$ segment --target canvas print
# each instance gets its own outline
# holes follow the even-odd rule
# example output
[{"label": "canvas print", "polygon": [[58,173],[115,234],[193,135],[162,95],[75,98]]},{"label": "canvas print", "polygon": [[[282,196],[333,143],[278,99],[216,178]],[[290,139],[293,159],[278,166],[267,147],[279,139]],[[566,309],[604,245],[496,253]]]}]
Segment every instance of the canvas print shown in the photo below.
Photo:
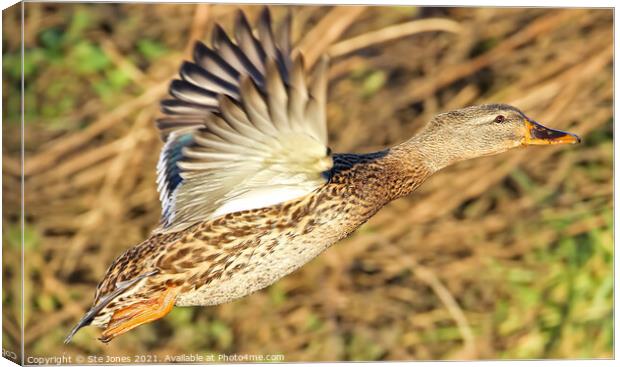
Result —
[{"label": "canvas print", "polygon": [[19,4],[3,11],[3,357],[22,364],[83,364],[373,361],[612,358],[613,354],[612,179],[613,145],[613,14],[611,9],[476,7],[247,5],[225,4],[33,3]]}]

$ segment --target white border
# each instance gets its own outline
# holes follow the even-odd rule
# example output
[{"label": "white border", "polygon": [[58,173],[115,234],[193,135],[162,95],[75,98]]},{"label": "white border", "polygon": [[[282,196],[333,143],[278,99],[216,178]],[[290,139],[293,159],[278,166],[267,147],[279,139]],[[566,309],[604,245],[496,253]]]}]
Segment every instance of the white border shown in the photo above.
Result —
[{"label": "white border", "polygon": [[[587,8],[600,7],[610,8],[615,6],[616,1],[610,0],[549,0],[545,1],[525,0],[476,0],[472,1],[456,0],[388,0],[384,1],[372,0],[339,0],[335,1],[313,0],[296,0],[292,1],[282,0],[241,0],[237,1],[221,0],[197,1],[171,0],[136,0],[132,1],[94,0],[59,0],[57,1],[49,1],[57,3],[62,2],[77,3],[100,2],[153,3],[198,3],[202,2],[206,3],[223,4],[291,4],[310,5],[314,4],[323,5],[383,5],[424,6],[453,6],[486,7],[579,7]],[[18,2],[14,0],[0,0],[3,9]],[[25,0],[25,2],[45,2],[45,0]]]},{"label": "white border", "polygon": [[[436,6],[517,7],[591,7],[614,8],[614,48],[619,35],[618,27],[615,22],[616,16],[615,1],[593,0],[588,1],[578,0],[549,0],[544,2],[538,1],[528,1],[506,0],[501,1],[481,0],[470,1],[436,0],[401,1],[395,0],[382,1],[356,0],[325,1],[315,0],[299,0],[293,1],[277,0],[261,1],[243,0],[234,2],[219,0],[212,0],[208,3],[259,4],[269,3],[274,4],[300,4],[351,5],[357,4],[370,5],[403,5]],[[418,366],[457,366],[461,365],[504,366],[512,366],[516,367],[536,365],[551,366],[584,366],[584,364],[600,366],[612,366],[617,364],[612,360],[547,360],[525,361],[494,361],[436,361],[430,362],[382,362],[388,363],[392,366],[399,366],[410,365],[414,363]],[[615,315],[615,301],[618,290],[617,274],[615,270],[615,265],[619,257],[614,251],[614,355],[618,353],[617,334],[619,323]],[[617,159],[620,155],[620,146],[614,144],[614,208],[618,208],[618,198],[615,194],[618,187],[616,176],[618,165]],[[164,1],[158,0],[137,0],[132,2],[146,2],[150,3],[165,2],[187,3],[189,1],[173,0]],[[4,9],[16,3],[14,0],[0,0],[0,7]],[[615,72],[619,65],[618,60],[614,57],[614,88],[618,87]],[[336,363],[302,363],[306,365],[319,366],[330,366]],[[0,366],[14,366],[8,360],[0,358]],[[614,90],[614,120],[619,102],[615,99],[615,89]],[[618,212],[614,210],[614,223],[618,222],[619,216]],[[620,236],[615,230],[614,235],[614,245]],[[69,1],[55,1],[58,2],[97,2],[95,1]],[[283,363],[283,365],[298,365],[301,363]],[[373,366],[379,362],[368,362],[364,363]],[[3,209],[0,204],[0,217]],[[3,337],[0,332],[0,345]],[[0,18],[0,30],[3,22]],[[0,283],[3,278],[0,271]],[[0,203],[2,198],[2,194],[0,190]],[[0,140],[3,134],[0,129]],[[0,231],[3,226],[0,220]],[[242,365],[256,365],[254,364],[238,364]],[[614,130],[614,141],[615,143],[615,128]]]}]

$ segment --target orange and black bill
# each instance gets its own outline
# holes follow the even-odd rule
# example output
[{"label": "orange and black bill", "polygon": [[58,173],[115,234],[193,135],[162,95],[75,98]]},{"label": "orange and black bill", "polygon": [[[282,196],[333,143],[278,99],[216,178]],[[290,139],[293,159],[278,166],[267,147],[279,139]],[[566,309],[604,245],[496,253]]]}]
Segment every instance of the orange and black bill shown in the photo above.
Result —
[{"label": "orange and black bill", "polygon": [[574,134],[558,130],[548,128],[532,120],[525,119],[526,131],[525,137],[523,141],[523,145],[537,145],[560,144],[575,144],[581,142],[581,138]]}]

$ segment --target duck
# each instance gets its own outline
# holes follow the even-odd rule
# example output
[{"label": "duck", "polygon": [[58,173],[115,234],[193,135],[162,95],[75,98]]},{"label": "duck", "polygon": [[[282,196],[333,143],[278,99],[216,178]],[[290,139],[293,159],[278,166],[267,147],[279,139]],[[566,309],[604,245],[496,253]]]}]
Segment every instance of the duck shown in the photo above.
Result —
[{"label": "duck", "polygon": [[96,289],[92,306],[67,336],[66,343],[84,326],[92,325],[102,329],[100,340],[105,343],[139,326],[162,318],[176,306],[213,306],[235,300],[265,288],[309,262],[338,241],[350,235],[385,205],[414,191],[435,173],[448,166],[466,160],[499,154],[515,148],[537,145],[575,144],[581,141],[577,135],[543,126],[514,106],[499,103],[470,106],[436,115],[413,137],[397,145],[372,153],[333,153],[329,147],[326,117],[329,59],[324,55],[314,67],[306,67],[302,53],[292,46],[290,33],[292,17],[289,12],[276,32],[269,8],[263,8],[253,28],[242,10],[237,13],[232,38],[219,25],[215,25],[210,47],[198,40],[193,50],[193,60],[181,63],[178,78],[170,82],[169,97],[161,101],[162,117],[156,121],[163,143],[157,167],[157,187],[162,208],[160,224],[144,241],[127,250],[112,262]]}]

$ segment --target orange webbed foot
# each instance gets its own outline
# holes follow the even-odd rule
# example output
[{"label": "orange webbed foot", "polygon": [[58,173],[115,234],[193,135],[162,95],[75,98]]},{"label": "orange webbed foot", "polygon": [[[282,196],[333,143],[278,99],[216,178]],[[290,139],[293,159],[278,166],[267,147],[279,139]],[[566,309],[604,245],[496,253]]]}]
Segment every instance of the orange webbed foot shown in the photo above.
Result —
[{"label": "orange webbed foot", "polygon": [[169,288],[158,297],[144,301],[138,302],[119,310],[115,312],[99,340],[105,343],[109,342],[114,338],[125,333],[130,330],[143,324],[154,321],[163,317],[169,313],[174,306],[178,291],[174,288]]}]

